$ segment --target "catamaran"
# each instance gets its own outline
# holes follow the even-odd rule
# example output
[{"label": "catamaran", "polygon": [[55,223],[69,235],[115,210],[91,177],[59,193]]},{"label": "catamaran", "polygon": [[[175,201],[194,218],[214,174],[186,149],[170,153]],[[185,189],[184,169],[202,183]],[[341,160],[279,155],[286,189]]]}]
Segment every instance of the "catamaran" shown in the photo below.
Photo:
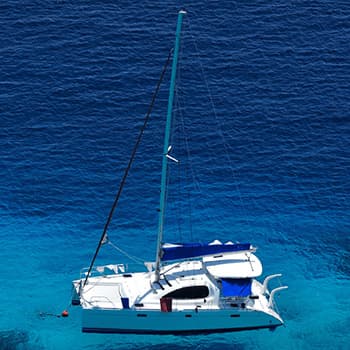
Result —
[{"label": "catamaran", "polygon": [[267,276],[262,283],[256,279],[262,275],[262,263],[255,254],[256,248],[249,243],[234,243],[230,241],[223,243],[217,240],[205,244],[199,243],[164,243],[163,239],[168,161],[175,160],[169,153],[172,148],[169,144],[172,113],[182,22],[185,11],[179,11],[178,16],[174,50],[170,51],[173,56],[162,164],[161,188],[156,258],[154,263],[145,263],[147,270],[143,272],[128,271],[126,264],[116,264],[94,267],[94,262],[100,247],[108,238],[106,232],[142,134],[137,141],[130,161],[124,176],[115,202],[112,208],[90,267],[82,270],[80,278],[73,282],[73,295],[72,304],[82,306],[82,331],[98,333],[172,334],[188,334],[238,331],[265,328],[273,329],[282,325],[283,321],[277,310],[275,299],[276,293],[288,287],[282,285],[269,291],[269,281],[282,275],[280,274]]}]

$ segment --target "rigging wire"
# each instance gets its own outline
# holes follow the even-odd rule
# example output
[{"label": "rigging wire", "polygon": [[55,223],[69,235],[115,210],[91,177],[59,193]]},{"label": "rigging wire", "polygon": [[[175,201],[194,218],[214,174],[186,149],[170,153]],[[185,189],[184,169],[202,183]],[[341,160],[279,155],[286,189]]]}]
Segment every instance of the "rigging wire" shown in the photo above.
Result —
[{"label": "rigging wire", "polygon": [[[192,204],[191,191],[189,186],[186,186],[186,179],[191,176],[191,182],[195,190],[200,193],[203,193],[200,187],[198,179],[192,165],[192,156],[190,150],[188,137],[185,126],[184,117],[185,104],[183,102],[183,92],[181,88],[182,68],[181,64],[182,60],[179,60],[179,64],[177,77],[176,94],[175,92],[173,123],[177,122],[177,128],[181,131],[178,133],[174,132],[171,136],[171,143],[176,142],[184,146],[185,155],[186,161],[177,164],[177,180],[176,182],[178,186],[177,192],[178,201],[174,201],[177,203],[174,208],[179,236],[179,241],[182,241],[182,234],[184,229],[189,226],[190,241],[193,241],[193,229]],[[186,222],[184,213],[186,204],[188,207],[188,224]],[[183,55],[184,43],[181,48],[180,55]],[[185,41],[185,35],[183,38],[183,44]],[[176,141],[174,140],[174,136],[177,136]],[[171,129],[175,130],[175,126]],[[177,135],[181,134],[181,138]],[[187,200],[183,200],[185,196]]]},{"label": "rigging wire", "polygon": [[[225,139],[220,122],[219,121],[213,100],[209,85],[205,77],[204,71],[200,55],[199,54],[199,50],[195,39],[192,34],[192,30],[189,31],[192,38],[195,48],[195,54],[197,55],[201,72],[202,77],[209,96],[209,100],[213,110],[213,112],[220,136],[222,138],[226,157],[230,164],[232,164],[232,160],[229,154],[229,148]],[[249,211],[243,201],[242,194],[236,180],[235,184],[236,192],[237,192],[240,204],[240,208],[239,209],[241,213],[241,217],[247,226],[249,226],[249,219],[248,215]],[[233,178],[237,179],[236,173],[232,167],[230,168]],[[270,222],[266,222],[267,225],[269,225],[270,229],[275,230],[272,226]],[[256,204],[255,198],[252,198],[253,202]],[[232,138],[232,136],[228,133],[228,137]],[[191,25],[189,22],[189,27],[191,29]],[[238,133],[240,131],[234,130]],[[280,220],[276,220],[277,222]]]},{"label": "rigging wire", "polygon": [[[225,149],[225,154],[230,164],[232,164],[232,160],[229,154],[228,148],[221,125],[219,121],[211,92],[209,85],[205,77],[203,66],[201,58],[199,54],[199,50],[195,39],[192,34],[192,30],[190,21],[188,21],[190,29],[189,32],[192,38],[195,48],[195,54],[197,55],[199,63],[201,74],[207,91],[209,96],[209,101],[211,105],[215,119],[218,129],[217,129],[219,134],[223,141],[224,151]],[[247,209],[244,204],[241,192],[237,183],[235,180],[235,185],[238,195],[241,207],[242,216],[246,220],[248,225],[248,218],[246,217]],[[233,177],[236,179],[237,177],[232,167],[230,167],[231,172]]]},{"label": "rigging wire", "polygon": [[146,114],[143,125],[141,129],[135,144],[130,157],[129,162],[126,168],[117,193],[115,199],[111,208],[101,236],[97,247],[89,268],[85,278],[83,286],[85,286],[89,277],[94,264],[98,254],[101,247],[104,243],[108,242],[107,231],[113,215],[116,208],[125,183],[127,177],[132,164],[136,154],[136,152],[141,141],[143,134],[148,122],[151,113],[162,82],[167,68],[170,61],[173,49],[172,48],[169,52],[167,59],[164,65],[159,79],[155,90],[152,96],[152,99]]},{"label": "rigging wire", "polygon": [[[229,155],[227,143],[225,141],[222,129],[218,119],[215,107],[208,83],[205,78],[203,66],[200,57],[199,52],[196,41],[193,37],[190,20],[189,23],[190,30],[189,32],[193,40],[195,48],[195,53],[197,56],[199,61],[199,65],[201,69],[202,76],[205,83],[207,89],[214,114],[215,119],[218,126],[218,130],[224,142],[225,155],[232,165],[231,158]],[[249,211],[244,204],[241,192],[237,183],[235,185],[239,198],[241,209],[242,217],[247,224],[249,224],[249,219],[247,214]],[[305,187],[302,182],[295,182],[294,186],[296,190],[304,196],[310,202],[316,202],[311,197],[305,190]],[[277,228],[273,227],[270,221],[264,220],[265,224],[269,226],[272,231],[281,230],[282,226],[281,221],[274,212],[270,210],[269,215],[274,215]],[[312,134],[311,133],[307,133],[306,140],[309,142],[313,139],[307,136]],[[236,177],[234,169],[231,168],[231,171],[234,178],[238,178]],[[253,196],[251,199],[255,205],[259,206]],[[307,122],[306,126],[310,130],[312,127]],[[269,184],[272,189],[274,189],[274,183]],[[226,135],[230,138],[232,138],[231,134]],[[273,192],[273,190],[270,191]]]},{"label": "rigging wire", "polygon": [[[181,88],[182,70],[181,59],[184,55],[184,50],[186,38],[185,33],[182,39],[182,43],[179,54],[180,57],[177,72],[177,83],[175,89],[175,91],[172,124],[173,124],[172,129],[176,131],[171,134],[171,145],[175,144],[179,146],[180,152],[183,144],[185,147],[185,156],[187,160],[183,161],[180,159],[176,165],[177,173],[177,177],[176,186],[177,184],[176,197],[174,211],[176,218],[178,236],[178,241],[182,243],[183,237],[183,233],[189,225],[190,240],[193,241],[192,209],[190,189],[186,184],[188,169],[188,162],[190,162],[188,140],[187,135],[185,135],[184,120],[184,105],[181,105],[181,101],[183,93]],[[189,222],[187,225],[185,217],[187,217]],[[188,212],[186,212],[186,204],[188,207]],[[171,175],[167,179],[173,178]],[[188,217],[184,215],[188,213]],[[183,200],[185,196],[187,199]]]},{"label": "rigging wire", "polygon": [[125,251],[120,248],[114,244],[109,240],[108,243],[110,245],[119,252],[127,257],[131,260],[138,264],[144,264],[144,260],[140,259],[137,257],[129,254]]},{"label": "rigging wire", "polygon": [[[180,148],[179,135],[177,128],[177,121],[179,113],[178,106],[178,102],[180,91],[180,87],[182,68],[181,62],[182,62],[185,37],[183,32],[182,38],[182,42],[179,51],[179,55],[176,81],[174,98],[173,109],[172,126],[171,130],[173,130],[170,141],[171,145],[175,145]],[[182,216],[182,207],[181,198],[182,200],[181,191],[181,169],[183,165],[183,160],[179,158],[179,163],[176,164],[176,179],[175,183],[177,188],[174,193],[175,197],[173,202],[174,204],[174,211],[176,218],[175,222],[176,222],[178,237],[174,240],[180,242],[182,241],[182,226],[181,222]],[[172,176],[168,176],[169,184],[171,179],[175,178]],[[172,169],[169,167],[169,171]]]},{"label": "rigging wire", "polygon": [[[181,122],[181,125],[180,125],[183,137],[184,137],[185,149],[187,154],[187,158],[188,160],[186,168],[185,168],[183,173],[188,174],[189,170],[191,170],[192,180],[193,183],[194,181],[194,177],[192,165],[190,158],[191,157],[188,139],[187,135],[185,131],[185,127],[183,115],[183,114],[180,108],[180,112],[181,118],[180,117]],[[192,207],[192,201],[191,194],[189,186],[186,186],[186,190],[185,190],[187,198],[188,207],[189,213],[189,222],[190,238],[192,242],[193,240],[193,228]],[[185,175],[186,179],[188,175]]]}]

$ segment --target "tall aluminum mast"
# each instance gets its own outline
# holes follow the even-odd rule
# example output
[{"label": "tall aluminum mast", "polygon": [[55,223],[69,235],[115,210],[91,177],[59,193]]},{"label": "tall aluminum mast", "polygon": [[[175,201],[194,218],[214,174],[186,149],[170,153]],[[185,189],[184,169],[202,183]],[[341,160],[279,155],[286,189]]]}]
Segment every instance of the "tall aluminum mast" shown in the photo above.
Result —
[{"label": "tall aluminum mast", "polygon": [[160,197],[159,218],[158,229],[157,252],[156,256],[155,277],[155,281],[159,281],[160,275],[160,267],[162,247],[163,234],[164,224],[165,206],[166,194],[167,172],[167,165],[171,124],[172,116],[173,101],[174,97],[177,68],[178,55],[179,51],[182,22],[183,17],[187,12],[182,10],[178,14],[178,18],[177,23],[175,44],[171,76],[168,104],[166,124],[162,162],[161,189]]}]

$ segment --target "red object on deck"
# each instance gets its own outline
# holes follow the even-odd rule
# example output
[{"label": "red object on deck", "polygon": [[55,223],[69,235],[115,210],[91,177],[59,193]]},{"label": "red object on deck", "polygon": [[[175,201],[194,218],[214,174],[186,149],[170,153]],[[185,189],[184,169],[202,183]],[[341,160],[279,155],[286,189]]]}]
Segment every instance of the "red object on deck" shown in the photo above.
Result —
[{"label": "red object on deck", "polygon": [[169,298],[165,297],[160,299],[160,303],[161,311],[164,312],[172,312],[172,298]]}]

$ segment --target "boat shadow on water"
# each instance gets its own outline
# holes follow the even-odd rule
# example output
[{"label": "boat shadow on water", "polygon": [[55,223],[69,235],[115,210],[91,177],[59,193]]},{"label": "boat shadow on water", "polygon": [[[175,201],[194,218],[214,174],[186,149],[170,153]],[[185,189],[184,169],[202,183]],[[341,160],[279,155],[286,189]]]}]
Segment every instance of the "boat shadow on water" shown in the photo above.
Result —
[{"label": "boat shadow on water", "polygon": [[207,339],[200,336],[192,338],[186,338],[186,340],[182,339],[181,341],[176,339],[170,343],[162,343],[156,344],[152,342],[152,344],[146,344],[146,343],[138,345],[134,344],[125,344],[125,346],[111,346],[111,344],[106,346],[105,349],[109,349],[111,350],[115,349],[122,350],[201,350],[212,349],[216,348],[226,350],[230,349],[239,350],[244,350],[250,347],[248,344],[239,343],[231,340],[231,343],[226,341],[218,342],[208,342]]},{"label": "boat shadow on water", "polygon": [[25,349],[29,348],[27,346],[29,341],[29,337],[27,332],[19,330],[2,330],[4,331],[0,331],[0,349],[3,350],[10,350]]}]

